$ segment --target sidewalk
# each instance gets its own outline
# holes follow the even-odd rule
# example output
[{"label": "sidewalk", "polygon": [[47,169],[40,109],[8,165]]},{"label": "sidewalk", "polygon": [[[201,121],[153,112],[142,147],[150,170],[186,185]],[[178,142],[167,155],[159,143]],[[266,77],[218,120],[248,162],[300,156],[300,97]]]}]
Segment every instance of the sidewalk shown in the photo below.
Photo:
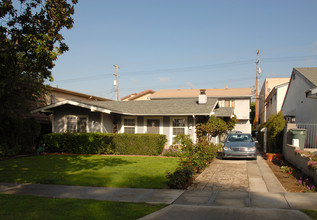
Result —
[{"label": "sidewalk", "polygon": [[127,188],[117,188],[97,187],[75,186],[60,185],[42,184],[31,184],[27,183],[23,184],[7,183],[0,183],[0,193],[11,194],[19,194],[41,196],[45,197],[62,198],[72,198],[87,199],[104,200],[111,201],[134,202],[141,202],[154,204],[158,203],[163,204],[170,204],[174,202],[185,190],[161,189],[149,189]]}]

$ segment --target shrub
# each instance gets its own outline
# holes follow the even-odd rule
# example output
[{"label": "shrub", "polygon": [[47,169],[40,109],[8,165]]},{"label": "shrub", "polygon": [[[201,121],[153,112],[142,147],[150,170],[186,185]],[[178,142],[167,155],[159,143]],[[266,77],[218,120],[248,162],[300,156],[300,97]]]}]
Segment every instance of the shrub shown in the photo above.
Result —
[{"label": "shrub", "polygon": [[177,145],[171,145],[168,149],[164,149],[162,154],[163,156],[176,157],[180,157],[182,154],[182,152],[181,148]]},{"label": "shrub", "polygon": [[257,138],[259,142],[262,147],[264,146],[264,132],[260,132],[262,128],[267,127],[267,152],[270,153],[280,153],[282,152],[283,140],[283,133],[286,121],[284,119],[282,112],[277,113],[279,114],[273,115],[271,116],[268,121],[260,126],[259,125],[258,132],[258,136]]},{"label": "shrub", "polygon": [[176,141],[180,144],[182,151],[178,167],[173,173],[167,173],[168,184],[170,188],[182,189],[186,187],[194,174],[201,171],[204,168],[209,165],[209,164],[216,155],[218,150],[219,146],[212,144],[205,139],[201,139],[201,141],[196,144],[193,143],[188,135],[180,135],[176,137]]},{"label": "shrub", "polygon": [[177,167],[175,171],[173,173],[167,172],[167,176],[168,180],[169,180],[167,184],[170,187],[168,188],[179,189],[185,189],[188,184],[192,178],[194,174],[194,171],[192,166],[188,164],[186,165],[184,164],[183,166]]},{"label": "shrub", "polygon": [[159,155],[162,153],[164,146],[167,141],[166,137],[165,135],[151,134],[117,134],[116,136],[115,134],[113,141],[114,149],[118,154],[131,155]]},{"label": "shrub", "polygon": [[113,138],[113,134],[91,133],[51,133],[53,134],[48,134],[44,136],[45,151],[51,153],[59,153],[63,152],[67,153],[84,154],[101,154],[103,153],[108,154],[113,153],[113,148],[111,144]]},{"label": "shrub", "polygon": [[44,136],[45,149],[46,152],[55,153],[59,153],[63,152],[67,153],[84,154],[108,154],[137,155],[157,155],[161,154],[165,144],[167,140],[166,139],[165,135],[145,134],[116,134],[94,133],[55,133],[53,134],[49,134]]}]

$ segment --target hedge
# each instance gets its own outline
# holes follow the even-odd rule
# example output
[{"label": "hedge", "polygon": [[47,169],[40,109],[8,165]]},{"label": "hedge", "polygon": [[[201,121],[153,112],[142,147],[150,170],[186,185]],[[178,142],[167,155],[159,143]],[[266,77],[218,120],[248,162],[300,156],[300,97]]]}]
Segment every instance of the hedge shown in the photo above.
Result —
[{"label": "hedge", "polygon": [[64,152],[64,153],[87,154],[108,154],[131,155],[158,155],[162,153],[165,144],[167,140],[165,135],[151,134],[128,134],[96,133],[54,133],[52,134],[48,134],[44,136],[45,152],[52,153],[59,153]]}]

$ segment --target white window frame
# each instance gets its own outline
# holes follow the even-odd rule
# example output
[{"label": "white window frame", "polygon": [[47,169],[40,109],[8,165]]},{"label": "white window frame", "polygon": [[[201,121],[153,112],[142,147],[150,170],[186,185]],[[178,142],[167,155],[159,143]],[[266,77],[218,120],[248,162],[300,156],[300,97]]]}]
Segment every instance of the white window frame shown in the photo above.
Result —
[{"label": "white window frame", "polygon": [[78,129],[77,125],[78,127],[77,121],[78,123],[78,118],[86,118],[86,133],[90,132],[89,131],[89,127],[88,124],[89,120],[88,115],[65,115],[64,118],[64,132],[68,132],[67,128],[68,118],[68,117],[72,117],[76,118],[76,132],[73,133],[78,133]]},{"label": "white window frame", "polygon": [[147,133],[147,120],[159,120],[160,122],[159,130],[159,134],[163,134],[163,117],[144,117],[143,126],[144,124],[144,133]]},{"label": "white window frame", "polygon": [[229,101],[229,106],[227,106],[228,107],[234,108],[235,106],[235,101],[232,99],[221,99],[217,102],[219,103],[219,107],[226,107],[226,104],[227,101]]},{"label": "white window frame", "polygon": [[174,144],[173,143],[173,138],[177,136],[175,135],[173,135],[173,120],[176,119],[185,119],[185,125],[184,129],[185,127],[184,134],[187,135],[188,133],[188,118],[186,117],[171,117],[170,120],[170,145]]},{"label": "white window frame", "polygon": [[[126,119],[134,119],[135,121],[135,127],[134,125],[135,133],[136,135],[137,131],[137,117],[129,116],[125,116],[121,118],[121,126],[122,124],[120,131],[120,133],[124,133],[125,132],[125,128],[124,121]],[[133,127],[131,126],[126,126],[129,127]]]}]

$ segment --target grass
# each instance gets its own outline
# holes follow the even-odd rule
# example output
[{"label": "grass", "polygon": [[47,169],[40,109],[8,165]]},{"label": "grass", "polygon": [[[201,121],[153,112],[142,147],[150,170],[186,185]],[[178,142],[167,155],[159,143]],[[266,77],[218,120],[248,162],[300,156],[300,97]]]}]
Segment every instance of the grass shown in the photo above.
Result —
[{"label": "grass", "polygon": [[178,158],[144,157],[107,156],[95,155],[43,155],[12,159],[0,161],[0,182],[17,182],[21,183],[25,182],[32,183],[54,184],[69,185],[93,186],[110,187],[152,188],[166,188],[166,171],[174,171],[177,166]]},{"label": "grass", "polygon": [[114,202],[93,200],[49,198],[23,195],[12,195],[0,194],[0,219],[10,220],[21,219],[25,220],[30,219],[86,219],[137,219],[165,207],[167,205],[160,204],[154,205],[141,203]]},{"label": "grass", "polygon": [[317,220],[317,210],[300,210],[303,212],[307,215],[313,220]]}]

